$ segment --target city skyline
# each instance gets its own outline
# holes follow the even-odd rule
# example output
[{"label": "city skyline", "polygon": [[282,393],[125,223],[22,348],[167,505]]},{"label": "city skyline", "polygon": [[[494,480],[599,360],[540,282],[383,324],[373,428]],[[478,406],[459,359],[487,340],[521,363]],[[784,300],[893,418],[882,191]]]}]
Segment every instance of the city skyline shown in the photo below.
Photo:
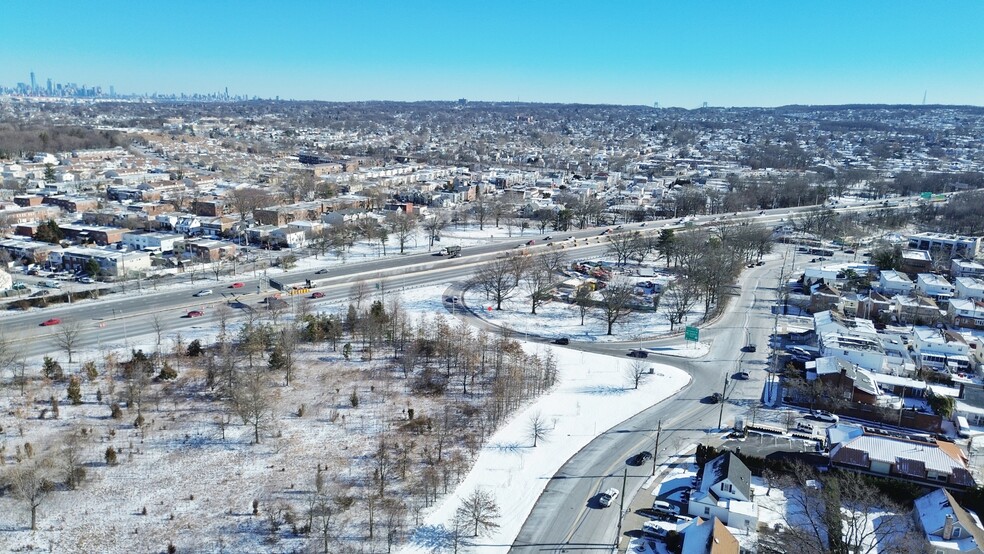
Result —
[{"label": "city skyline", "polygon": [[623,1],[617,10],[591,2],[539,3],[499,2],[494,9],[440,2],[426,3],[292,4],[282,8],[262,2],[173,3],[167,11],[151,5],[110,2],[91,10],[63,0],[6,6],[11,25],[0,55],[0,87],[11,88],[37,74],[37,87],[44,89],[48,79],[103,87],[104,94],[114,85],[117,94],[222,94],[227,88],[230,96],[333,101],[384,100],[481,100],[677,106],[772,106],[794,104],[902,103],[983,105],[984,40],[973,26],[984,17],[984,3],[957,2],[931,7],[916,2],[826,2],[793,12],[776,0],[749,5],[716,1],[690,6]]}]

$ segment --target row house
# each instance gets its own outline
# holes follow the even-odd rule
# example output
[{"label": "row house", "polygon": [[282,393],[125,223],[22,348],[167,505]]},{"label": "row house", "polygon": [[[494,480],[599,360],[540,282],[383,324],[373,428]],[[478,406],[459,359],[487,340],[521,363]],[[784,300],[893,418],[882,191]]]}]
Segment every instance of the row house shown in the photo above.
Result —
[{"label": "row house", "polygon": [[121,276],[149,271],[151,267],[151,258],[149,252],[134,252],[82,247],[71,247],[50,252],[49,260],[52,264],[58,266],[67,271],[85,271],[90,261],[95,261],[99,266],[101,274],[113,276]]},{"label": "row house", "polygon": [[13,201],[17,206],[24,207],[41,206],[44,199],[44,197],[39,195],[17,195],[13,197]]},{"label": "row house", "polygon": [[96,244],[102,246],[113,245],[121,242],[126,229],[109,227],[67,224],[59,226],[65,239],[81,244]]},{"label": "row house", "polygon": [[52,206],[33,206],[24,209],[16,210],[6,210],[0,211],[0,217],[5,217],[9,224],[14,226],[21,225],[29,225],[47,221],[59,217],[61,212],[59,208]]},{"label": "row house", "polygon": [[332,209],[333,203],[315,201],[297,203],[285,206],[275,206],[253,210],[253,218],[259,225],[267,225],[282,226],[294,221],[316,220]]},{"label": "row house", "polygon": [[933,299],[921,296],[896,296],[892,298],[892,311],[898,323],[907,325],[922,324],[928,324],[940,321],[945,315]]},{"label": "row house", "polygon": [[59,247],[48,243],[19,239],[0,239],[0,250],[5,252],[14,260],[20,260],[28,263],[43,263],[48,259],[50,252],[59,249]]},{"label": "row house", "polygon": [[949,304],[947,310],[948,319],[955,326],[977,329],[984,329],[984,301],[971,299],[952,299]]},{"label": "row house", "polygon": [[174,206],[168,203],[139,202],[130,204],[127,206],[127,210],[133,212],[141,212],[147,216],[153,217],[162,214],[174,211]]},{"label": "row house", "polygon": [[193,200],[191,207],[193,213],[198,216],[215,217],[223,215],[228,212],[228,207],[224,201],[216,199],[209,200],[203,199]]},{"label": "row house", "polygon": [[46,196],[43,200],[43,204],[52,205],[57,207],[67,212],[76,213],[90,211],[98,208],[98,202],[95,198],[81,197],[51,196]]},{"label": "row house", "polygon": [[982,264],[972,260],[958,259],[951,260],[950,274],[952,278],[969,277],[979,278],[984,277],[984,264]]},{"label": "row house", "polygon": [[980,278],[966,277],[960,277],[955,279],[955,298],[984,300],[984,279]]},{"label": "row house", "polygon": [[912,280],[904,273],[892,270],[882,270],[879,275],[878,289],[882,294],[893,295],[906,295],[910,294],[914,287]]},{"label": "row house", "polygon": [[185,242],[185,254],[190,257],[208,261],[217,261],[223,259],[232,259],[236,254],[236,245],[221,241],[206,239],[197,239]]},{"label": "row house", "polygon": [[183,236],[165,233],[125,233],[122,238],[122,243],[130,249],[135,250],[155,252],[170,253],[174,251],[176,244],[184,240]]},{"label": "row house", "polygon": [[200,217],[201,226],[200,231],[203,236],[214,238],[218,238],[226,236],[231,232],[235,224],[235,219],[228,217],[218,216],[220,217]]}]

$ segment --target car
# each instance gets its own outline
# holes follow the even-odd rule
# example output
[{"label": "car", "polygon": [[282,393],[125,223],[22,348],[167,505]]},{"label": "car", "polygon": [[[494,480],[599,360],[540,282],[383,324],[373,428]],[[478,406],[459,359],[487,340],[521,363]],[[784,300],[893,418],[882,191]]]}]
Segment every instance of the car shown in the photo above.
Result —
[{"label": "car", "polygon": [[548,241],[552,240],[552,236],[547,236],[542,240],[547,241]]},{"label": "car", "polygon": [[599,503],[604,507],[609,507],[616,498],[618,498],[619,490],[615,488],[610,488],[605,491],[601,493],[598,499]]},{"label": "car", "polygon": [[12,285],[12,289],[15,290],[24,290],[28,288],[26,284],[22,282],[14,282]]},{"label": "car", "polygon": [[324,298],[325,294],[322,292],[315,292],[311,294],[310,298],[315,299]]},{"label": "car", "polygon": [[204,316],[204,312],[199,310],[192,310],[187,313],[187,317],[189,318],[200,317]]},{"label": "car", "polygon": [[79,279],[79,282],[83,284],[91,284],[95,282],[91,277],[83,277]]},{"label": "car", "polygon": [[757,348],[755,344],[746,344],[743,348],[742,346],[742,351],[747,352],[756,352]]},{"label": "car", "polygon": [[330,272],[329,271],[328,269],[322,269],[317,271],[314,273],[320,275],[322,274],[326,274]]},{"label": "car", "polygon": [[46,296],[50,294],[50,291],[46,290],[38,290],[30,295],[30,297],[39,297]]},{"label": "car", "polygon": [[723,399],[723,395],[719,392],[716,392],[711,395],[707,397],[709,403],[714,404],[720,403]]},{"label": "car", "polygon": [[640,466],[654,457],[651,452],[645,450],[636,454],[629,458],[628,463],[630,465],[636,466]]},{"label": "car", "polygon": [[452,304],[456,304],[459,300],[457,296],[449,296],[445,298],[445,302]]},{"label": "car", "polygon": [[680,508],[664,500],[657,500],[659,499],[653,501],[652,510],[658,514],[665,515],[678,515],[680,512]]},{"label": "car", "polygon": [[647,358],[649,353],[643,350],[633,350],[628,353],[628,356],[636,358]]},{"label": "car", "polygon": [[230,289],[231,288],[235,289],[242,288],[246,285],[244,283],[240,282],[235,282],[230,285]]},{"label": "car", "polygon": [[576,241],[576,238],[574,236],[570,236],[565,240],[572,241]]},{"label": "car", "polygon": [[746,371],[740,371],[736,373],[735,373],[733,377],[734,379],[739,380],[748,380],[749,378],[749,373]]},{"label": "car", "polygon": [[568,345],[569,343],[569,338],[565,337],[560,337],[555,339],[551,342],[554,344],[561,345]]},{"label": "car", "polygon": [[535,244],[535,242],[534,240],[530,240],[526,242],[526,246],[531,246]]},{"label": "car", "polygon": [[61,320],[58,318],[52,318],[45,321],[40,324],[42,326],[50,326],[57,325],[61,323]]},{"label": "car", "polygon": [[815,410],[811,412],[809,417],[813,418],[813,419],[825,422],[836,423],[839,421],[839,417],[835,414],[831,413],[827,411],[819,410]]},{"label": "car", "polygon": [[643,523],[642,530],[642,536],[660,539],[664,539],[668,536],[669,530],[665,527],[660,526],[658,521],[647,521]]},{"label": "car", "polygon": [[754,264],[757,266],[762,266],[766,263],[763,261],[759,261]]},{"label": "car", "polygon": [[846,254],[854,254],[855,252],[855,250],[851,249],[847,249],[843,251]]},{"label": "car", "polygon": [[640,227],[644,227],[648,224],[645,222],[644,222],[640,224]]},{"label": "car", "polygon": [[195,297],[201,297],[209,295],[210,295],[214,292],[210,289],[203,289],[194,294]]},{"label": "car", "polygon": [[615,227],[615,230],[620,230],[624,227],[621,225],[617,225],[619,226]]}]

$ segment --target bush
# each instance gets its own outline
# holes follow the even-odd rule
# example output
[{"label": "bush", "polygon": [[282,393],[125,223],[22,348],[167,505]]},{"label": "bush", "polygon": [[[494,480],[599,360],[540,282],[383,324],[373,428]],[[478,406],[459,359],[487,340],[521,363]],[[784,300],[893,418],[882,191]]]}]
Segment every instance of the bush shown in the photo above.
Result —
[{"label": "bush", "polygon": [[106,449],[104,457],[107,465],[114,466],[118,464],[116,450],[111,446]]},{"label": "bush", "polygon": [[157,377],[158,380],[166,381],[175,379],[177,376],[177,371],[170,365],[168,361],[165,361],[163,364]]},{"label": "bush", "polygon": [[141,415],[143,414],[138,412],[138,416],[136,418],[134,422],[134,426],[137,428],[141,428],[144,424],[145,422],[145,418]]},{"label": "bush", "polygon": [[121,408],[119,404],[114,402],[111,406],[111,417],[114,419],[121,419],[123,414]]},{"label": "bush", "polygon": [[67,395],[72,405],[79,405],[82,403],[81,388],[81,382],[80,378],[76,376],[71,376],[69,382]]},{"label": "bush", "polygon": [[54,380],[59,380],[63,379],[64,375],[63,369],[57,361],[46,355],[43,359],[43,365],[42,372],[46,378]]},{"label": "bush", "polygon": [[197,357],[203,354],[204,350],[199,339],[194,339],[189,345],[187,349],[187,355],[190,357]]},{"label": "bush", "polygon": [[94,361],[90,360],[83,363],[82,369],[86,376],[90,381],[95,381],[98,376],[98,370]]},{"label": "bush", "polygon": [[359,405],[360,400],[358,395],[356,389],[353,388],[349,398],[351,405],[353,408],[357,408]]}]

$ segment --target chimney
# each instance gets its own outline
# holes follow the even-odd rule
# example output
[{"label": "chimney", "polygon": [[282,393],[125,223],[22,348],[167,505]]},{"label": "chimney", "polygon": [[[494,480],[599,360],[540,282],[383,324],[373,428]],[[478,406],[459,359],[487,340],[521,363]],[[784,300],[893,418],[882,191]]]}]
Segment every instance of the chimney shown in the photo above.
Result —
[{"label": "chimney", "polygon": [[954,524],[954,519],[952,514],[946,514],[942,535],[943,540],[947,540],[948,541],[952,539]]}]

